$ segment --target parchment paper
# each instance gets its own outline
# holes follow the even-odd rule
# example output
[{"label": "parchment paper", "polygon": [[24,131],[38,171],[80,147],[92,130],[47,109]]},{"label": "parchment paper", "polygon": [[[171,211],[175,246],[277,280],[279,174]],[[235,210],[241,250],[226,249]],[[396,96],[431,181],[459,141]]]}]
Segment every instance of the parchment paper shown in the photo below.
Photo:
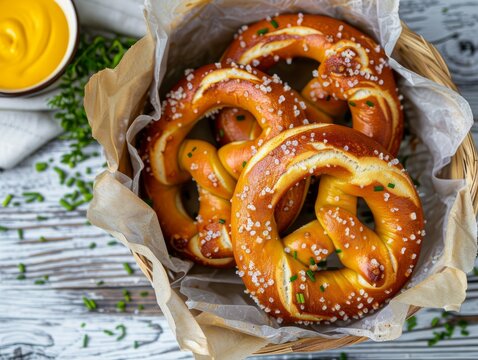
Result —
[{"label": "parchment paper", "polygon": [[[148,122],[160,117],[160,95],[180,78],[185,69],[217,61],[237,29],[245,22],[254,22],[274,13],[297,12],[324,14],[345,20],[373,37],[383,45],[387,54],[391,55],[401,30],[398,14],[398,1],[292,0],[267,0],[245,1],[222,0],[210,1],[176,0],[152,1],[146,0],[144,12],[150,33],[129,51],[116,69],[104,71],[92,77],[86,88],[85,107],[96,138],[104,146],[109,168],[97,178],[88,217],[91,222],[109,232],[129,248],[147,258],[152,263],[154,287],[158,302],[182,348],[192,351],[197,358],[241,359],[269,343],[280,343],[306,337],[338,337],[350,334],[368,337],[376,341],[396,339],[400,334],[410,305],[458,310],[465,297],[466,273],[472,269],[476,252],[476,224],[469,193],[464,181],[440,179],[437,174],[446,165],[473,123],[470,107],[462,97],[450,90],[421,77],[400,66],[399,59],[390,59],[391,66],[402,76],[398,85],[405,98],[406,117],[412,133],[419,139],[418,145],[404,141],[401,153],[410,156],[406,164],[410,172],[421,184],[419,189],[428,223],[419,262],[409,283],[389,304],[374,314],[354,323],[312,327],[278,326],[274,319],[269,319],[244,293],[242,281],[231,271],[192,267],[192,263],[169,256],[155,212],[138,197],[140,175],[143,165],[134,146],[134,137]],[[143,115],[145,101],[153,108]]]}]

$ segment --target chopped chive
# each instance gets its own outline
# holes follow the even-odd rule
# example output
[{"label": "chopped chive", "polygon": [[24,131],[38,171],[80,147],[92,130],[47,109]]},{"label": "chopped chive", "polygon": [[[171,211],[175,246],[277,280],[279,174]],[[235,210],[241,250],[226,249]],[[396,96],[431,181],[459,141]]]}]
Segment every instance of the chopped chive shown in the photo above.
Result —
[{"label": "chopped chive", "polygon": [[14,196],[12,194],[8,194],[3,201],[2,204],[3,207],[7,207],[10,203]]},{"label": "chopped chive", "polygon": [[24,231],[23,229],[19,229],[17,230],[18,236],[18,238],[21,240],[25,239],[24,238]]},{"label": "chopped chive", "polygon": [[116,305],[116,308],[121,312],[125,312],[126,307],[126,303],[123,301],[118,301]]},{"label": "chopped chive", "polygon": [[5,232],[9,230],[9,228],[2,226],[0,226],[0,230],[1,232]]},{"label": "chopped chive", "polygon": [[337,254],[342,253],[342,250],[340,249],[336,249],[335,251]]},{"label": "chopped chive", "polygon": [[96,302],[92,299],[88,299],[87,297],[83,296],[82,299],[86,307],[89,311],[95,310],[97,307],[97,306]]},{"label": "chopped chive", "polygon": [[80,326],[82,328],[84,328],[86,325],[85,321],[84,323],[83,321]]},{"label": "chopped chive", "polygon": [[320,261],[317,263],[318,267],[319,267],[323,268],[327,266],[327,260],[324,260]]},{"label": "chopped chive", "polygon": [[293,255],[294,259],[297,259],[297,254],[298,256],[297,251],[294,251]]},{"label": "chopped chive", "polygon": [[114,336],[114,332],[110,330],[103,330],[104,333],[109,336]]},{"label": "chopped chive", "polygon": [[478,267],[474,267],[473,270],[473,274],[474,276],[478,276]]},{"label": "chopped chive", "polygon": [[259,29],[257,32],[257,35],[264,35],[268,33],[269,31],[269,29],[267,28],[261,28],[263,29]]},{"label": "chopped chive", "polygon": [[225,219],[219,219],[219,223],[224,224],[225,224],[226,220],[225,222]]},{"label": "chopped chive", "polygon": [[60,199],[59,202],[60,205],[68,211],[71,211],[75,209],[73,207],[70,203],[64,199]]},{"label": "chopped chive", "polygon": [[294,275],[290,277],[290,282],[293,282],[298,279],[298,275]]},{"label": "chopped chive", "polygon": [[125,302],[130,302],[131,300],[131,296],[129,291],[125,289],[122,292],[122,293],[124,297]]},{"label": "chopped chive", "polygon": [[273,19],[270,21],[270,24],[276,29],[279,27],[279,25],[277,21]]},{"label": "chopped chive", "polygon": [[187,156],[190,158],[194,155],[190,152],[186,154],[188,155]]},{"label": "chopped chive", "polygon": [[431,322],[431,327],[435,327],[439,324],[440,318],[438,317],[434,317]]},{"label": "chopped chive", "polygon": [[40,236],[39,241],[42,242],[46,242],[47,240],[44,236]]},{"label": "chopped chive", "polygon": [[35,280],[34,284],[37,285],[44,285],[46,282],[45,281],[41,279],[36,279],[38,280]]},{"label": "chopped chive", "polygon": [[128,274],[129,275],[135,274],[134,273],[134,271],[128,263],[123,263],[123,267]]},{"label": "chopped chive", "polygon": [[88,347],[89,337],[87,334],[84,334],[83,339],[83,348],[84,348]]},{"label": "chopped chive", "polygon": [[243,169],[247,164],[247,161],[243,161],[242,165]]},{"label": "chopped chive", "polygon": [[133,345],[134,349],[135,349],[139,348],[140,344],[139,341],[135,340]]},{"label": "chopped chive", "polygon": [[140,296],[143,297],[147,297],[149,294],[149,292],[147,291],[142,291],[141,293],[140,291]]},{"label": "chopped chive", "polygon": [[67,176],[66,172],[60,168],[55,166],[53,169],[58,175],[59,176],[60,184],[64,184],[65,181]]},{"label": "chopped chive", "polygon": [[19,263],[18,265],[19,271],[20,273],[24,273],[26,272],[26,268],[24,264],[23,263]]},{"label": "chopped chive", "polygon": [[43,216],[39,215],[37,215],[36,219],[39,221],[43,221],[48,220],[48,217]]},{"label": "chopped chive", "polygon": [[320,285],[320,290],[323,292],[325,292],[325,287],[322,285]]},{"label": "chopped chive", "polygon": [[395,184],[391,183],[388,183],[387,187],[392,188],[392,189],[395,188]]},{"label": "chopped chive", "polygon": [[35,168],[37,172],[42,172],[46,170],[48,168],[48,164],[44,162],[39,162],[35,164]]},{"label": "chopped chive", "polygon": [[407,319],[407,331],[412,331],[417,325],[417,320],[415,316],[413,316]]},{"label": "chopped chive", "polygon": [[101,280],[97,282],[96,285],[99,286],[103,285],[105,283],[103,282],[105,281]]},{"label": "chopped chive", "polygon": [[192,152],[194,152],[197,148],[195,145],[192,149]]},{"label": "chopped chive", "polygon": [[118,244],[118,242],[114,240],[110,241],[106,244],[109,246],[113,246]]},{"label": "chopped chive", "polygon": [[236,118],[237,121],[241,121],[245,120],[245,115],[237,115]]},{"label": "chopped chive", "polygon": [[382,186],[374,186],[374,190],[375,192],[379,192],[384,190],[384,187]]},{"label": "chopped chive", "polygon": [[296,297],[299,304],[301,304],[305,303],[305,299],[303,294],[301,293],[296,293]]},{"label": "chopped chive", "polygon": [[353,107],[357,106],[356,105],[356,103],[352,101],[349,101],[349,105]]},{"label": "chopped chive", "polygon": [[74,178],[70,178],[66,181],[66,185],[69,187],[70,187],[75,183],[75,179]]},{"label": "chopped chive", "polygon": [[88,174],[88,175],[92,173],[92,171],[91,167],[87,167],[86,170],[86,174]]},{"label": "chopped chive", "polygon": [[19,274],[16,279],[19,280],[25,280],[26,278],[25,274]]},{"label": "chopped chive", "polygon": [[95,242],[91,242],[89,245],[89,249],[93,249],[96,248],[97,244]]},{"label": "chopped chive", "polygon": [[49,279],[49,275],[44,275],[43,277],[47,282]]},{"label": "chopped chive", "polygon": [[310,265],[315,265],[315,262],[313,257],[312,256],[309,260]]},{"label": "chopped chive", "polygon": [[301,304],[305,303],[305,299],[303,294],[301,293],[296,293],[296,298],[298,303]]},{"label": "chopped chive", "polygon": [[315,276],[313,271],[309,269],[309,270],[306,271],[307,276],[311,279],[312,282],[315,282],[316,281]]},{"label": "chopped chive", "polygon": [[221,127],[221,129],[219,129],[219,135],[220,137],[224,137],[224,131]]},{"label": "chopped chive", "polygon": [[118,325],[117,325],[115,329],[119,330],[121,331],[120,335],[115,339],[118,341],[122,340],[126,335],[126,327],[122,324]]},{"label": "chopped chive", "polygon": [[144,305],[142,304],[138,304],[137,309],[140,311],[144,310]]},{"label": "chopped chive", "polygon": [[374,103],[370,101],[366,101],[366,105],[368,105],[370,107],[374,107]]},{"label": "chopped chive", "polygon": [[348,360],[348,357],[346,353],[342,352],[341,351],[339,360]]}]

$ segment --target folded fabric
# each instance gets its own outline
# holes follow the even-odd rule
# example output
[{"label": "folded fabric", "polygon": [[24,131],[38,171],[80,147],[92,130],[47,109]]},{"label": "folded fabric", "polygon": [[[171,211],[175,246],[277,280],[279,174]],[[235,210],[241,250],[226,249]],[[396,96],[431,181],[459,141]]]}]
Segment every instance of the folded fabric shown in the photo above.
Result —
[{"label": "folded fabric", "polygon": [[[22,160],[47,142],[61,134],[62,130],[58,123],[54,118],[52,109],[48,105],[48,100],[54,96],[59,90],[54,85],[38,95],[26,97],[6,98],[0,97],[0,169],[12,168]],[[147,32],[142,11],[143,0],[75,0],[81,26],[85,28],[121,34],[137,38],[141,37]]]}]

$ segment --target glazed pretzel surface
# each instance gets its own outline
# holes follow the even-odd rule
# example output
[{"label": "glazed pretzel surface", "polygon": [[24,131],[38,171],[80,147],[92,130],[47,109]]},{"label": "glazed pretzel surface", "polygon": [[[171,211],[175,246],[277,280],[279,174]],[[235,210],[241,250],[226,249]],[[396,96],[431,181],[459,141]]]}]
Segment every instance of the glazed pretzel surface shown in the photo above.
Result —
[{"label": "glazed pretzel surface", "polygon": [[[224,54],[222,61],[228,63],[249,64],[263,70],[268,69],[280,59],[291,59],[295,57],[303,57],[317,60],[320,64],[318,70],[313,73],[314,78],[303,90],[302,95],[313,101],[320,100],[320,106],[326,106],[328,102],[320,99],[330,95],[334,99],[347,101],[352,114],[353,128],[375,139],[395,156],[398,152],[403,133],[403,116],[392,71],[387,64],[386,56],[382,48],[369,37],[344,22],[326,16],[294,14],[295,15],[281,15],[242,28],[236,38]],[[331,104],[339,108],[327,110],[330,112],[340,111],[341,102]]]},{"label": "glazed pretzel surface", "polygon": [[[270,77],[259,71],[249,68],[233,67],[216,64],[202,67],[194,71],[189,71],[167,96],[160,119],[151,123],[144,131],[140,152],[146,165],[143,180],[147,194],[152,200],[165,236],[176,251],[201,264],[219,267],[231,266],[234,262],[230,237],[230,200],[237,178],[252,155],[257,152],[261,145],[285,129],[308,123],[305,112],[296,106],[296,93],[284,86],[278,77]],[[215,147],[203,140],[184,140],[194,126],[206,113],[224,106],[240,107],[250,112],[259,120],[261,132],[255,139],[248,141],[232,142],[217,151]],[[285,228],[295,219],[304,200],[308,185],[304,180],[286,195],[289,211],[276,214],[279,227]],[[181,201],[181,187],[192,178],[197,183],[199,195],[199,213],[195,222],[187,213]]]},{"label": "glazed pretzel surface", "polygon": [[[399,163],[374,141],[353,129],[336,125],[312,124],[283,132],[264,145],[248,164],[237,183],[232,202],[232,239],[238,271],[253,299],[269,314],[277,318],[278,322],[324,322],[329,323],[341,320],[358,319],[367,314],[373,312],[400,290],[410,276],[417,261],[424,232],[424,221],[420,200],[411,180]],[[321,175],[315,210],[316,219],[281,239],[273,215],[278,201],[291,185],[307,177]],[[356,212],[358,198],[363,198],[373,213],[376,229],[369,228],[358,219]],[[344,267],[340,269],[323,269],[323,263],[334,251]]]}]

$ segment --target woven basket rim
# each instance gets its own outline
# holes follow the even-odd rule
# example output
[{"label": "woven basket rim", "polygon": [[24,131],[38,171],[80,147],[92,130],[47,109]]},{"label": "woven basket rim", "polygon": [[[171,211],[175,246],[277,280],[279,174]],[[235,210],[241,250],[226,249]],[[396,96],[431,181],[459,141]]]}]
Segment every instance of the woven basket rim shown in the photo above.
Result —
[{"label": "woven basket rim", "polygon": [[[402,20],[402,32],[393,52],[400,57],[401,65],[439,84],[458,92],[458,90],[452,79],[445,61],[436,48],[422,37],[409,29]],[[441,177],[451,179],[465,179],[470,191],[475,217],[478,213],[478,158],[476,148],[471,133],[468,133],[452,158],[450,164],[443,170]],[[254,355],[273,355],[303,352],[314,352],[341,348],[369,340],[365,337],[348,335],[337,339],[328,339],[318,336],[275,345],[268,345],[257,351]],[[147,278],[152,282],[152,272],[151,263],[143,256],[133,252],[134,258]],[[414,314],[421,309],[412,305],[409,310],[408,317]]]}]

